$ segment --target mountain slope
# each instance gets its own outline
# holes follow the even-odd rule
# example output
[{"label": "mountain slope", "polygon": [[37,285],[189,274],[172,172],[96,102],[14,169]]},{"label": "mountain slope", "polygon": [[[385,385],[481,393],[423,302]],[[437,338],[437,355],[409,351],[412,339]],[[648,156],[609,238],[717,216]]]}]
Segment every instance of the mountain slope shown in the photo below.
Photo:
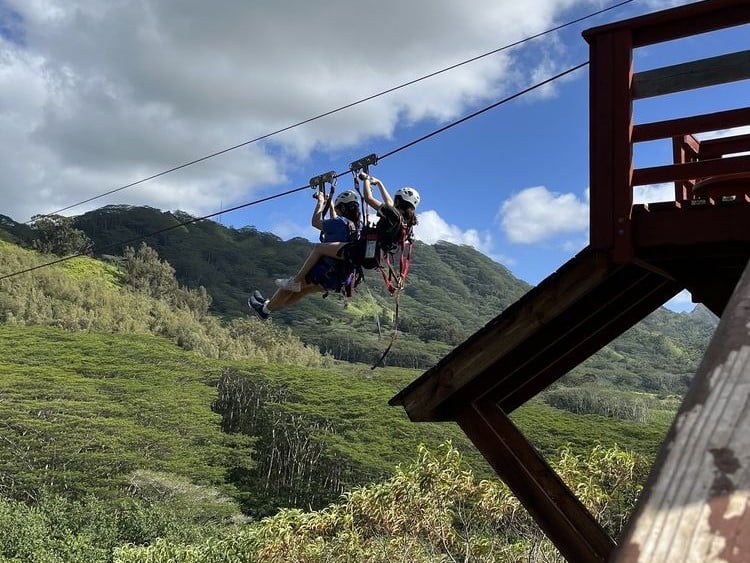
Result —
[{"label": "mountain slope", "polygon": [[[432,246],[416,244],[407,289],[401,297],[399,327],[409,348],[401,346],[390,355],[390,362],[421,368],[435,363],[441,356],[528,290],[529,285],[515,278],[509,271],[470,247],[441,243]],[[180,282],[190,287],[205,286],[213,300],[212,310],[227,319],[247,314],[246,298],[257,287],[268,296],[274,292],[273,279],[295,273],[311,248],[311,243],[300,238],[285,242],[273,235],[259,232],[251,227],[239,229],[227,228],[210,221],[201,221],[161,233],[145,241],[173,266]],[[345,360],[372,362],[388,342],[378,336],[392,328],[393,301],[385,292],[378,271],[367,271],[366,279],[349,308],[345,309],[338,296],[320,297],[315,295],[274,316],[275,322],[291,326],[300,337]],[[183,214],[164,212],[151,208],[118,206],[104,208],[84,214],[76,219],[76,227],[84,231],[95,243],[95,248],[106,248],[108,253],[119,254],[123,248],[116,243],[166,229],[190,218]]]},{"label": "mountain slope", "polygon": [[[0,280],[0,362],[6,443],[0,450],[0,490],[4,474],[18,477],[9,494],[23,496],[51,482],[71,491],[122,489],[129,473],[142,469],[176,474],[207,486],[229,485],[246,510],[265,513],[281,503],[326,502],[346,488],[382,476],[411,453],[418,442],[435,444],[449,436],[466,446],[466,440],[454,425],[411,425],[401,409],[388,408],[386,401],[419,373],[391,367],[372,372],[368,365],[338,364],[307,352],[292,335],[254,319],[236,319],[222,327],[205,312],[182,308],[167,295],[157,299],[123,284],[124,274],[113,266],[82,256],[24,275]],[[593,443],[619,444],[652,456],[665,432],[669,414],[656,393],[638,393],[665,415],[656,417],[646,412],[640,420],[619,420],[599,411],[573,415],[539,397],[514,414],[514,419],[544,455],[569,442],[583,451]],[[645,323],[570,376],[582,378],[580,388],[591,389],[590,375],[598,383],[623,381],[633,389],[645,383],[674,384],[671,378],[685,377],[689,356],[680,342]],[[424,246],[425,265],[442,254],[471,273],[477,288],[467,287],[462,303],[492,302],[502,306],[504,295],[491,262],[463,246]],[[47,262],[49,257],[0,241],[0,274]],[[448,347],[448,342],[420,341],[405,333],[399,343],[401,354],[416,354],[410,343]],[[254,448],[255,468],[233,457],[238,448],[244,461]],[[345,336],[347,328],[341,323],[329,327]],[[257,442],[235,441],[233,435],[257,438]],[[676,327],[683,318],[664,312]],[[557,405],[576,396],[557,394]],[[107,444],[108,435],[116,436],[114,451]],[[216,469],[203,455],[222,463]],[[432,288],[426,283],[421,290],[427,296]],[[219,424],[228,436],[217,434]],[[356,317],[348,311],[339,317]]]},{"label": "mountain slope", "polygon": [[[139,237],[158,232],[144,240],[174,267],[179,282],[190,287],[204,286],[213,299],[212,311],[228,320],[249,315],[245,300],[254,287],[269,295],[274,291],[273,278],[293,274],[311,249],[311,243],[300,238],[284,242],[273,234],[259,232],[253,227],[233,229],[208,220],[182,225],[192,217],[180,212],[165,212],[148,207],[108,206],[77,217],[74,224],[92,239],[99,254],[121,254],[124,240],[131,246],[140,245]],[[434,245],[416,244],[406,289],[401,296],[397,340],[388,357],[389,364],[422,369],[428,367],[530,289],[529,285],[513,276],[509,270],[470,247],[443,242]],[[635,389],[682,393],[715,326],[715,320],[701,314],[700,308],[693,314],[677,314],[661,308],[583,364],[571,375],[572,379],[594,377],[603,382]],[[366,280],[346,309],[338,296],[312,296],[273,316],[275,325],[289,325],[302,340],[347,361],[373,362],[388,345],[395,302],[385,293],[379,273],[367,271]],[[17,236],[24,230],[9,228]],[[0,226],[9,229],[7,220]]]}]

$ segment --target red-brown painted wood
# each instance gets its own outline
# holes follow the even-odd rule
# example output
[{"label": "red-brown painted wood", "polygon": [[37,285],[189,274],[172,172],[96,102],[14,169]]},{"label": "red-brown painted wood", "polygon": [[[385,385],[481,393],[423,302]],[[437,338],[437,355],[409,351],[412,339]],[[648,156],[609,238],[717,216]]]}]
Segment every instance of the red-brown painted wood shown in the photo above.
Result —
[{"label": "red-brown painted wood", "polygon": [[679,7],[600,26],[586,30],[582,35],[590,44],[590,38],[610,33],[623,28],[632,31],[634,48],[705,33],[750,22],[750,3],[746,0],[708,0],[701,2],[695,2]]},{"label": "red-brown painted wood", "polygon": [[[590,47],[590,245],[481,329],[389,401],[391,405],[402,405],[412,420],[456,420],[569,561],[604,561],[612,546],[593,519],[509,421],[508,414],[669,299],[682,288],[687,288],[696,300],[721,315],[750,256],[750,192],[741,174],[750,173],[750,156],[725,156],[750,149],[750,134],[698,142],[697,134],[750,124],[750,108],[745,100],[737,100],[744,108],[635,125],[632,116],[632,52],[634,48],[724,28],[750,23],[750,0],[708,0],[588,30],[583,34]],[[661,139],[673,142],[673,163],[633,170],[633,143]],[[663,182],[675,183],[675,201],[633,206],[633,187]],[[714,81],[708,78],[669,84],[669,77],[658,73],[660,93]],[[750,560],[748,549],[737,560]],[[706,66],[689,65],[692,72]]]},{"label": "red-brown painted wood", "polygon": [[724,130],[750,124],[750,107],[736,109],[656,122],[635,125],[633,129],[633,142],[649,141],[669,138],[674,136]]},{"label": "red-brown painted wood", "polygon": [[607,561],[615,548],[615,544],[600,525],[497,405],[484,401],[467,406],[458,416],[458,423],[502,479],[516,495],[540,527],[568,561],[580,563],[594,563]]},{"label": "red-brown painted wood", "polygon": [[716,176],[743,173],[750,171],[750,156],[737,156],[735,157],[721,158],[645,168],[637,169],[633,172],[632,185],[646,185],[681,180],[706,178]]},{"label": "red-brown painted wood", "polygon": [[614,245],[613,220],[614,199],[611,172],[615,165],[611,141],[615,133],[614,103],[615,77],[611,62],[615,50],[614,37],[610,34],[594,36],[590,40],[590,83],[598,86],[589,90],[590,104],[590,149],[589,170],[591,187],[590,192],[590,245],[596,249],[611,249]]}]

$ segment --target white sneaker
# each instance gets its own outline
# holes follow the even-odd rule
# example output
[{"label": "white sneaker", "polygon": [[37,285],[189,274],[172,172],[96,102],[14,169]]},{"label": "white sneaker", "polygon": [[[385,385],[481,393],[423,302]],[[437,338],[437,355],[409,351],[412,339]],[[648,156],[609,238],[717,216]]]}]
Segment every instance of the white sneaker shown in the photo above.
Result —
[{"label": "white sneaker", "polygon": [[301,288],[301,283],[296,281],[292,278],[283,278],[281,279],[276,279],[275,282],[276,286],[284,290],[295,292],[300,292]]}]

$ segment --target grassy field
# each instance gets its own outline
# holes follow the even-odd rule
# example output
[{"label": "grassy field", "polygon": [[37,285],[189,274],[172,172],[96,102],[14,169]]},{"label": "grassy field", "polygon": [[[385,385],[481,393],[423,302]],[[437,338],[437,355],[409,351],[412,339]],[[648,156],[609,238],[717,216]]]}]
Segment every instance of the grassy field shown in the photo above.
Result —
[{"label": "grassy field", "polygon": [[[249,486],[247,482],[234,482],[227,476],[263,463],[283,428],[301,442],[315,444],[320,467],[345,467],[339,486],[353,486],[391,474],[396,466],[411,460],[420,442],[431,447],[450,439],[480,475],[490,471],[455,424],[411,423],[401,409],[387,406],[389,398],[420,373],[393,367],[373,371],[366,365],[338,365],[331,369],[209,359],[176,347],[162,338],[145,335],[117,335],[67,331],[52,328],[4,326],[0,326],[0,407],[2,438],[0,461],[5,494],[15,497],[32,494],[44,486],[72,493],[86,491],[109,495],[119,494],[135,470],[151,470],[182,476],[197,484],[215,486],[231,493]],[[597,445],[613,445],[653,459],[670,421],[666,410],[644,424],[593,415],[575,415],[534,400],[512,415],[516,423],[545,456],[566,445],[581,453]],[[251,435],[222,432],[222,415],[214,410],[219,380],[228,373],[253,384],[255,391],[241,400],[259,404],[251,413],[244,404],[246,418],[254,417]],[[257,492],[250,487],[244,494],[254,496]],[[305,476],[321,475],[317,469]]]}]

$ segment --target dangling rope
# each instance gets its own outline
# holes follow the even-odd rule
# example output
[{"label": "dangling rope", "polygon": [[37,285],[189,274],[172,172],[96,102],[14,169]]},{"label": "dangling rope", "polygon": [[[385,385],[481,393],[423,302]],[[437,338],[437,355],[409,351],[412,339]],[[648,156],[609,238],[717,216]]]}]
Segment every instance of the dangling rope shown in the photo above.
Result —
[{"label": "dangling rope", "polygon": [[[411,229],[402,228],[402,236],[400,244],[399,271],[397,276],[390,262],[390,253],[385,253],[386,261],[388,268],[388,273],[387,278],[383,267],[379,266],[389,291],[394,297],[395,310],[394,313],[394,319],[390,342],[378,360],[372,365],[371,370],[384,365],[384,361],[395,342],[398,334],[399,304],[401,291],[405,288],[405,282],[410,263],[413,244],[411,237]],[[406,247],[408,243],[408,251]]]},{"label": "dangling rope", "polygon": [[[394,297],[395,308],[393,325],[390,342],[380,357],[374,364],[371,369],[384,365],[384,361],[395,342],[398,332],[399,307],[400,293],[405,286],[405,281],[410,264],[412,248],[412,230],[401,223],[401,235],[399,243],[400,253],[398,274],[394,269],[391,260],[392,249],[385,249],[377,248],[377,234],[373,225],[369,223],[366,203],[360,188],[360,180],[365,180],[369,175],[369,166],[378,164],[378,157],[374,153],[350,163],[350,170],[353,174],[354,188],[360,198],[363,218],[365,222],[365,259],[375,259],[376,267],[382,275],[386,288]],[[386,267],[381,263],[384,258]],[[378,328],[380,333],[380,326],[378,321]]]}]

